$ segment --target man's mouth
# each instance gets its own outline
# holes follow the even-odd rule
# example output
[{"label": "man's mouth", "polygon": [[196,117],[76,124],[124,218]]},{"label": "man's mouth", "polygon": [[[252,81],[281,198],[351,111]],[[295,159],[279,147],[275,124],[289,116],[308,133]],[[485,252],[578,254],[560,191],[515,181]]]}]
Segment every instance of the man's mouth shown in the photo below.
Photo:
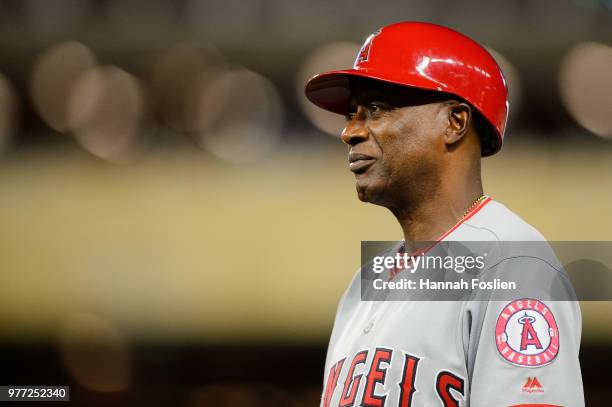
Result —
[{"label": "man's mouth", "polygon": [[349,165],[350,171],[354,172],[355,174],[359,174],[365,172],[369,166],[373,164],[376,160],[375,158],[364,154],[358,153],[349,153]]}]

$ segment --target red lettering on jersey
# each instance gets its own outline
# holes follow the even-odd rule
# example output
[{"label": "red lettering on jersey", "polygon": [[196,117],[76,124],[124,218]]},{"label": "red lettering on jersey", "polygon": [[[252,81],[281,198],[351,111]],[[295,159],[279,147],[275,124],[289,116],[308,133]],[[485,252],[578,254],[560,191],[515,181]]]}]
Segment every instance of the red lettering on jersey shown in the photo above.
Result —
[{"label": "red lettering on jersey", "polygon": [[443,371],[438,374],[436,384],[436,390],[440,399],[443,403],[444,407],[459,407],[459,401],[451,395],[450,391],[453,390],[464,396],[464,380],[448,371]]},{"label": "red lettering on jersey", "polygon": [[400,394],[400,400],[399,407],[410,407],[412,402],[413,395],[416,390],[415,386],[415,382],[418,363],[420,359],[414,356],[405,353],[405,360],[404,364],[402,381],[399,383],[401,391]]},{"label": "red lettering on jersey", "polygon": [[378,396],[374,394],[375,388],[377,383],[384,384],[386,373],[386,368],[382,368],[379,366],[383,363],[389,364],[392,356],[392,350],[383,348],[377,348],[372,361],[370,370],[367,377],[367,383],[362,402],[362,406],[367,407],[381,407],[385,405],[386,396]]},{"label": "red lettering on jersey", "polygon": [[323,407],[329,407],[334,391],[337,385],[338,380],[345,358],[343,358],[334,365],[330,370],[327,383],[325,389],[323,401]]},{"label": "red lettering on jersey", "polygon": [[354,371],[357,365],[365,363],[367,357],[368,351],[366,350],[360,352],[356,354],[351,364],[345,383],[343,390],[341,399],[338,407],[344,407],[353,406],[355,401],[356,394],[359,387],[360,382],[362,374],[353,377]]},{"label": "red lettering on jersey", "polygon": [[519,319],[519,323],[523,324],[523,329],[522,329],[520,350],[526,350],[529,345],[534,345],[538,349],[542,349],[542,346],[537,334],[532,324],[534,318],[526,315],[526,316]]}]

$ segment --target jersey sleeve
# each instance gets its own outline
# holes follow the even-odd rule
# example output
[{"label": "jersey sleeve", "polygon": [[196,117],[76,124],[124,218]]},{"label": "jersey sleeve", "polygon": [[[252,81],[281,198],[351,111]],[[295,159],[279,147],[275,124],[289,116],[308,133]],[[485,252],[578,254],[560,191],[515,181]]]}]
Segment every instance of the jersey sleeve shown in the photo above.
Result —
[{"label": "jersey sleeve", "polygon": [[[483,279],[493,280],[499,277],[506,281],[515,281],[521,286],[528,287],[528,291],[510,295],[506,292],[479,293],[468,304],[463,315],[463,338],[469,381],[469,406],[474,407],[503,406],[560,406],[577,407],[584,406],[583,388],[578,355],[581,335],[581,315],[578,302],[566,298],[574,298],[571,284],[565,273],[544,260],[532,257],[506,259],[484,273]],[[550,294],[555,289],[555,295]]]}]

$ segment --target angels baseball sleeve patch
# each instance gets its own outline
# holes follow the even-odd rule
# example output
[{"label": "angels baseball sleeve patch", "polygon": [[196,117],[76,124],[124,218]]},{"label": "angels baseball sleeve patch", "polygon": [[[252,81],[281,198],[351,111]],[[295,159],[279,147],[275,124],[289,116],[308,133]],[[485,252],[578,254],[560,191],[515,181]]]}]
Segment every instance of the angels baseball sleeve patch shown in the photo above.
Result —
[{"label": "angels baseball sleeve patch", "polygon": [[553,361],[559,352],[559,334],[558,327],[552,312],[544,303],[535,299],[526,298],[513,301],[505,306],[500,313],[497,320],[495,332],[495,341],[499,353],[504,360],[516,366],[533,368],[547,365]]}]

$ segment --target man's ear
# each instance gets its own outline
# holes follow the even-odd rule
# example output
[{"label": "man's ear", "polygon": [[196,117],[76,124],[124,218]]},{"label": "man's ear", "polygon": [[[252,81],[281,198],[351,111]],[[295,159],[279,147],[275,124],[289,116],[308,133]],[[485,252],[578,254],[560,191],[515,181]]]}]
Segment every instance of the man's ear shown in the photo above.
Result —
[{"label": "man's ear", "polygon": [[448,110],[448,125],[445,134],[445,141],[447,145],[454,144],[462,139],[468,131],[472,113],[471,108],[467,103],[465,103],[452,100],[447,102]]}]

